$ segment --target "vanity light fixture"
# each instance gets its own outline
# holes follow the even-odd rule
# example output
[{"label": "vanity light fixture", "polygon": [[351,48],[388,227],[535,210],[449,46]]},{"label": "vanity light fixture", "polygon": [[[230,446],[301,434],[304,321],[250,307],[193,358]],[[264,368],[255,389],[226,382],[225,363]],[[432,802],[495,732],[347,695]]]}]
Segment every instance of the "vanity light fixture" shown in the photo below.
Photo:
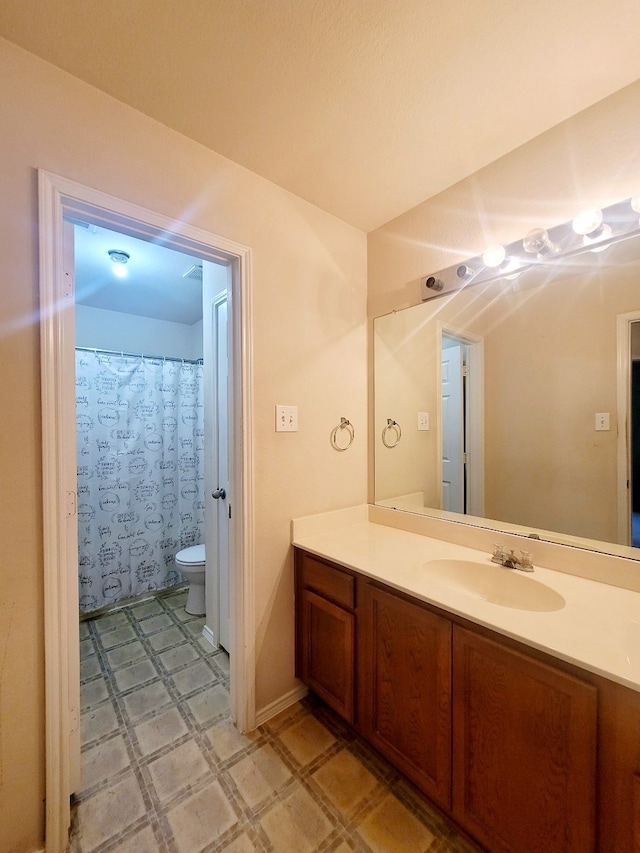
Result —
[{"label": "vanity light fixture", "polygon": [[108,254],[111,260],[114,264],[113,271],[114,275],[119,278],[125,278],[127,275],[126,265],[130,258],[129,253],[121,250],[109,250]]},{"label": "vanity light fixture", "polygon": [[510,280],[538,266],[565,263],[585,252],[601,252],[611,245],[640,235],[640,195],[619,201],[602,209],[593,207],[582,210],[573,219],[547,229],[540,227],[532,229],[522,238],[507,245],[497,245],[490,247],[481,255],[421,278],[421,297],[423,301],[449,294],[466,286],[487,283],[500,279]]}]

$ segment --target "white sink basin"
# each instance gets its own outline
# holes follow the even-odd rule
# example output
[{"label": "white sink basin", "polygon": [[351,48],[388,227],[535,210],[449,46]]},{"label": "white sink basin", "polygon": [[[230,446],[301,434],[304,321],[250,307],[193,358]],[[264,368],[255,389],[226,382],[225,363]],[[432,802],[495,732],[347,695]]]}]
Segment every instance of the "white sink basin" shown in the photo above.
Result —
[{"label": "white sink basin", "polygon": [[443,559],[426,562],[423,568],[427,576],[439,586],[462,592],[500,606],[521,610],[536,611],[554,611],[564,608],[565,599],[557,592],[548,586],[536,580],[528,573],[524,573],[488,562],[484,563],[460,560],[449,560]]}]

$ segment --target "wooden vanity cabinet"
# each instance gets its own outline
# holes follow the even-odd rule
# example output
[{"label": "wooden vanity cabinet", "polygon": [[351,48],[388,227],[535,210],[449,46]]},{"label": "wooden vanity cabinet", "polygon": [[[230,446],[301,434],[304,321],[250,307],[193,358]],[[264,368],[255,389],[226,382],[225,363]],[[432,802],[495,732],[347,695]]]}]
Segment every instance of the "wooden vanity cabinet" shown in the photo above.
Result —
[{"label": "wooden vanity cabinet", "polygon": [[355,723],[355,577],[347,572],[301,551],[297,551],[295,560],[296,582],[296,676],[349,723]]},{"label": "wooden vanity cabinet", "polygon": [[358,584],[359,692],[360,730],[366,739],[430,798],[448,810],[451,803],[451,623],[413,600],[366,582]]},{"label": "wooden vanity cabinet", "polygon": [[454,693],[453,706],[453,814],[457,821],[494,853],[590,853],[595,847],[596,736],[597,691],[594,686],[499,643],[456,625],[453,629]]},{"label": "wooden vanity cabinet", "polygon": [[301,551],[296,551],[296,675],[423,792],[493,853],[640,853],[640,693],[517,643],[372,580]]}]

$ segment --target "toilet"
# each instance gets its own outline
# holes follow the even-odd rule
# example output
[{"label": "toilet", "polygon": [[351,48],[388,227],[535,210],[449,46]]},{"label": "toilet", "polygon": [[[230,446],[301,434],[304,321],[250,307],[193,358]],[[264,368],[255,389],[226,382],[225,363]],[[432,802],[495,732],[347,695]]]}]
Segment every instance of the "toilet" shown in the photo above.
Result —
[{"label": "toilet", "polygon": [[185,606],[186,613],[202,616],[206,614],[205,597],[205,572],[206,564],[204,543],[180,550],[175,557],[176,566],[185,576],[189,583],[188,597]]}]

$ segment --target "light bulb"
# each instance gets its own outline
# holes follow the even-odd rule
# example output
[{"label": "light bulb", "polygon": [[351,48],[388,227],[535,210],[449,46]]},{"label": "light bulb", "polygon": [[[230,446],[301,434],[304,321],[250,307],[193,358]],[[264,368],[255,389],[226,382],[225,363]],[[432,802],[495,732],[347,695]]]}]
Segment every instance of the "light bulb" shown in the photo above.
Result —
[{"label": "light bulb", "polygon": [[603,215],[601,209],[591,208],[580,211],[574,219],[572,223],[572,227],[575,233],[582,236],[592,235],[602,227]]},{"label": "light bulb", "polygon": [[[607,224],[603,224],[596,237],[592,238],[585,235],[583,238],[584,245],[589,245],[593,243],[600,243],[601,241],[609,239],[612,235],[612,228]],[[610,244],[608,244],[597,246],[589,250],[592,252],[601,252],[608,248]]]},{"label": "light bulb", "polygon": [[128,271],[125,265],[118,263],[113,265],[113,272],[114,276],[119,277],[117,278],[123,279],[127,277]]},{"label": "light bulb", "polygon": [[489,268],[497,268],[505,261],[506,255],[506,249],[501,245],[496,245],[488,248],[482,256],[484,265]]},{"label": "light bulb", "polygon": [[541,255],[550,253],[554,248],[547,231],[542,228],[536,228],[527,233],[523,240],[523,250],[529,254]]}]

